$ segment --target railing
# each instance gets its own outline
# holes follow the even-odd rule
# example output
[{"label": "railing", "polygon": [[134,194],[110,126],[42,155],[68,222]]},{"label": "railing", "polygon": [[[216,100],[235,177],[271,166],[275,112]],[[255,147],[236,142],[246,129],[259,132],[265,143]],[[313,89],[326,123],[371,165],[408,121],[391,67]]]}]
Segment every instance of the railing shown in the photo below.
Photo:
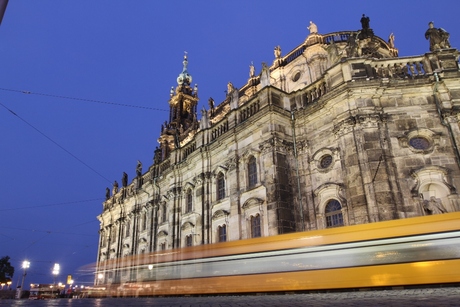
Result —
[{"label": "railing", "polygon": [[225,121],[220,125],[212,130],[211,135],[211,140],[213,141],[224,133],[228,131],[228,126],[229,128],[228,122],[227,120],[223,120]]},{"label": "railing", "polygon": [[250,117],[252,116],[260,110],[260,104],[258,100],[253,103],[249,105],[242,107],[239,112],[239,122],[241,123],[245,121]]}]

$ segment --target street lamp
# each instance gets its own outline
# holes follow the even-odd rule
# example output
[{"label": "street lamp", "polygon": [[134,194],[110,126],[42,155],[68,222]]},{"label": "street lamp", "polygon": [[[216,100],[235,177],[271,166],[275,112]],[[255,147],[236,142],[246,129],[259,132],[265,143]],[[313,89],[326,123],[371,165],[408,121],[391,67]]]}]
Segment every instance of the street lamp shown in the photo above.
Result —
[{"label": "street lamp", "polygon": [[60,269],[60,265],[56,263],[55,263],[53,268],[52,273],[54,277],[54,286],[56,283],[56,278],[58,274],[59,276]]},{"label": "street lamp", "polygon": [[16,298],[21,299],[21,297],[23,289],[24,281],[27,274],[27,270],[30,266],[30,262],[26,260],[24,262],[23,260],[22,266],[23,270],[23,274],[22,279],[21,286],[18,290],[17,288]]},{"label": "street lamp", "polygon": [[24,270],[22,278],[21,287],[21,291],[22,291],[25,278],[27,274],[27,270],[30,266],[30,262],[26,260],[24,262],[23,260],[22,266],[23,270]]}]

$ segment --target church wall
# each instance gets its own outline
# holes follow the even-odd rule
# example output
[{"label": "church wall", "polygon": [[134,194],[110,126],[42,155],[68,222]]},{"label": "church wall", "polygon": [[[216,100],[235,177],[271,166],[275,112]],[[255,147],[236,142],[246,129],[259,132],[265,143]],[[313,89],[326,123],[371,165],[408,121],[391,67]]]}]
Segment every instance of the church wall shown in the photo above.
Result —
[{"label": "church wall", "polygon": [[[142,175],[143,183],[139,185],[137,177],[106,200],[102,214],[98,217],[101,222],[99,260],[118,258],[122,262],[123,256],[180,247],[219,242],[219,230],[226,228],[226,242],[253,237],[252,221],[260,218],[260,236],[268,236],[295,231],[332,227],[328,221],[330,204],[339,205],[335,215],[344,219],[338,226],[360,224],[430,214],[427,206],[439,206],[446,211],[460,211],[460,201],[457,191],[460,186],[460,172],[456,144],[460,144],[459,110],[460,106],[459,71],[440,72],[441,80],[437,83],[431,65],[447,65],[436,60],[436,53],[409,59],[387,58],[354,58],[332,61],[323,45],[312,45],[307,48],[298,47],[298,56],[275,60],[268,77],[251,77],[243,93],[230,92],[225,101],[203,115],[210,116],[203,125],[191,122],[174,122],[175,128],[188,129],[188,135],[174,135],[166,128],[159,140],[163,155]],[[256,160],[256,182],[249,182],[249,162]],[[191,101],[197,101],[197,95],[187,86],[184,94]],[[129,280],[136,277],[130,273],[122,276],[111,276],[109,280]],[[181,96],[172,95],[170,102],[177,109]],[[453,60],[446,53],[443,58]]]}]

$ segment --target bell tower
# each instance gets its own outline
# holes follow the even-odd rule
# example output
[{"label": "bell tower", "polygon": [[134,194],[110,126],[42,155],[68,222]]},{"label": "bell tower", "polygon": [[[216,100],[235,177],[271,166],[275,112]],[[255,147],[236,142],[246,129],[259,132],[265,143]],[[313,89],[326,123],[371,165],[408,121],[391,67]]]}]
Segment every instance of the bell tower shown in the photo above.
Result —
[{"label": "bell tower", "polygon": [[161,131],[161,135],[158,141],[160,144],[162,160],[165,159],[174,148],[180,148],[181,141],[182,141],[191,133],[196,131],[198,127],[197,115],[198,93],[198,86],[191,87],[192,81],[192,76],[188,73],[187,68],[188,62],[187,53],[185,53],[183,63],[183,69],[177,78],[177,84],[176,88],[172,87],[170,91],[169,108],[170,106],[169,122],[165,122],[162,126]]}]

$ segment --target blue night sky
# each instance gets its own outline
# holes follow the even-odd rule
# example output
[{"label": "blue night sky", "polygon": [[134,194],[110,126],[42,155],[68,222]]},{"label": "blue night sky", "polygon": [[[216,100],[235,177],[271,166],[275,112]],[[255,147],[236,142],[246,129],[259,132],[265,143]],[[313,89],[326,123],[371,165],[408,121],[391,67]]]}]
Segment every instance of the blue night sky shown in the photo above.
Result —
[{"label": "blue night sky", "polygon": [[319,33],[361,29],[360,18],[363,13],[370,17],[370,25],[376,35],[386,40],[393,31],[400,57],[428,53],[429,44],[424,35],[430,21],[450,32],[452,47],[460,47],[459,0],[443,1],[280,1],[238,0],[234,1],[74,0],[10,0],[0,30],[0,257],[8,255],[16,269],[13,287],[22,273],[21,262],[26,259],[31,262],[25,284],[54,282],[50,271],[54,263],[61,264],[61,273],[57,281],[65,282],[66,274],[72,274],[76,284],[91,283],[94,276],[84,274],[82,268],[96,261],[99,223],[95,216],[101,213],[106,186],[111,188],[113,180],[121,181],[122,172],[126,171],[132,181],[137,160],[143,161],[144,171],[151,165],[161,125],[169,116],[169,91],[181,71],[184,51],[188,52],[188,70],[199,87],[199,110],[207,106],[208,97],[213,97],[217,104],[224,100],[228,81],[239,87],[247,82],[251,60],[260,74],[261,62],[273,63],[274,57],[273,48],[280,44],[283,56],[302,43],[310,32],[306,29],[310,20],[317,24]]}]

